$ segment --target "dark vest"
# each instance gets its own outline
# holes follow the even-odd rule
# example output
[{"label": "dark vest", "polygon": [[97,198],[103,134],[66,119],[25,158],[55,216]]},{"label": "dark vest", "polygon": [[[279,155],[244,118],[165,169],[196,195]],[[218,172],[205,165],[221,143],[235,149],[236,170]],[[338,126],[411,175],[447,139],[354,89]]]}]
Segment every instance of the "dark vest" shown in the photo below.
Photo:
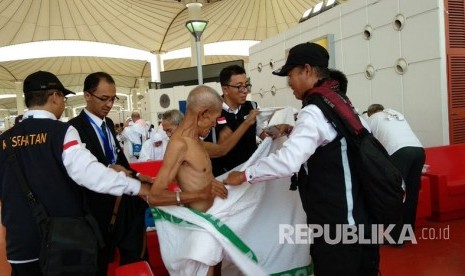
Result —
[{"label": "dark vest", "polygon": [[[50,119],[25,119],[25,120],[13,129],[12,145],[16,148],[16,153],[25,173],[25,177],[31,190],[35,196],[44,206],[49,216],[83,216],[82,199],[76,183],[68,176],[62,160],[64,137],[70,124]],[[36,221],[20,187],[14,169],[8,160],[8,154],[4,146],[4,141],[10,131],[0,136],[0,199],[2,203],[2,223],[7,227],[7,255],[9,260],[28,260],[39,257],[39,247],[41,239]]]},{"label": "dark vest", "polygon": [[366,223],[366,212],[364,209],[364,201],[361,194],[359,182],[356,176],[352,174],[350,168],[353,161],[351,157],[352,149],[347,146],[345,139],[340,133],[331,143],[318,147],[315,152],[307,161],[308,174],[306,173],[303,164],[298,174],[298,186],[304,210],[307,215],[307,220],[309,224],[348,224],[348,210],[352,207],[352,216],[356,224],[362,224]]},{"label": "dark vest", "polygon": [[[350,157],[347,159],[342,158],[345,151],[342,146],[342,141],[339,135],[334,141],[322,147],[319,147],[307,162],[308,172],[308,176],[303,166],[301,168],[298,175],[298,185],[303,207],[307,215],[308,224],[348,224],[348,204],[353,206],[352,215],[356,223],[362,222],[361,212],[359,186],[357,180],[344,172],[350,171]],[[349,194],[349,203],[346,195]]]},{"label": "dark vest", "polygon": [[[213,171],[214,176],[218,176],[247,161],[257,148],[256,137],[256,123],[252,126],[251,126],[241,138],[233,149],[229,153],[222,157],[211,159],[212,163]],[[222,109],[221,117],[226,118],[226,124],[221,125],[219,124],[212,131],[216,132],[217,139],[219,138],[219,134],[222,129],[227,126],[234,132],[246,118],[249,113],[254,107],[250,101],[246,101],[240,108],[237,114],[230,113]],[[206,141],[212,142],[212,133],[210,133],[205,140]]]}]

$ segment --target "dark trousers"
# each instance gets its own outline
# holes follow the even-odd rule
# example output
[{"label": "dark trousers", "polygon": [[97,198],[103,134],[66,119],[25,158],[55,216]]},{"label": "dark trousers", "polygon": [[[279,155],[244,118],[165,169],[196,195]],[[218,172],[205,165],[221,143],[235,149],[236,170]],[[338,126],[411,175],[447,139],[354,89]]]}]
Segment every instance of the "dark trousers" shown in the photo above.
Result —
[{"label": "dark trousers", "polygon": [[42,274],[40,270],[39,261],[35,261],[33,262],[17,264],[10,263],[11,267],[11,276],[42,276]]},{"label": "dark trousers", "polygon": [[121,216],[119,217],[120,221],[117,225],[116,233],[118,233],[116,239],[116,246],[118,247],[120,255],[120,265],[123,265],[144,260],[148,260],[147,250],[145,245],[146,243],[145,211],[148,206],[145,201],[137,197],[131,197],[127,196],[122,204]]},{"label": "dark trousers", "polygon": [[109,219],[101,219],[99,224],[105,244],[105,247],[99,250],[98,267],[97,276],[107,276],[108,266],[113,261],[116,247],[119,250],[120,260],[119,266],[144,260],[148,260],[146,249],[142,257],[140,256],[145,246],[145,223],[144,219],[146,204],[142,199],[135,197],[124,195],[120,205],[114,228],[110,229],[108,223]]},{"label": "dark trousers", "polygon": [[406,186],[406,196],[403,208],[403,224],[410,224],[414,231],[415,227],[415,224],[419,192],[421,183],[421,179],[422,169],[425,162],[425,152],[423,148],[419,147],[405,147],[398,150],[390,156],[393,163],[401,173]]},{"label": "dark trousers", "polygon": [[337,244],[333,245],[325,243],[323,239],[315,239],[315,241],[310,247],[310,253],[314,267],[314,276],[334,276],[338,275],[351,276],[377,276],[379,271],[379,245],[345,244]]}]

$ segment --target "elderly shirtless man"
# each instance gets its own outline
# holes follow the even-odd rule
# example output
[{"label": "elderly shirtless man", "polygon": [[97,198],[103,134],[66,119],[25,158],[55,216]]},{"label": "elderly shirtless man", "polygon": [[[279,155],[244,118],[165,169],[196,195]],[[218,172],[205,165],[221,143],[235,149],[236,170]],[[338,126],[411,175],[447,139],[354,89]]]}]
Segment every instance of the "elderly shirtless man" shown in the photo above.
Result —
[{"label": "elderly shirtless man", "polygon": [[[213,202],[215,195],[225,199],[227,195],[227,190],[221,182],[215,180],[212,173],[212,168],[209,156],[202,143],[200,137],[206,137],[211,129],[216,125],[216,119],[221,115],[222,100],[218,93],[213,89],[207,86],[198,86],[189,93],[187,100],[187,108],[185,117],[172,136],[166,150],[162,166],[153,184],[149,195],[147,199],[150,205],[158,206],[165,205],[181,205],[204,212],[210,208]],[[183,192],[173,192],[167,190],[168,185],[174,181],[175,179]]]},{"label": "elderly shirtless man", "polygon": [[[223,183],[216,181],[213,176],[210,156],[222,156],[232,149],[249,127],[254,125],[258,110],[253,110],[249,113],[248,117],[230,137],[220,144],[201,141],[200,137],[206,137],[216,124],[216,119],[221,115],[222,99],[216,91],[207,86],[197,86],[190,93],[187,99],[187,109],[184,119],[170,138],[165,154],[162,166],[152,186],[148,199],[149,204],[154,206],[182,204],[190,208],[205,212],[212,206],[215,195],[224,198],[228,195]],[[173,192],[166,189],[175,179],[183,192]],[[215,267],[211,267],[206,275],[215,275]],[[217,266],[220,271],[221,265]]]}]

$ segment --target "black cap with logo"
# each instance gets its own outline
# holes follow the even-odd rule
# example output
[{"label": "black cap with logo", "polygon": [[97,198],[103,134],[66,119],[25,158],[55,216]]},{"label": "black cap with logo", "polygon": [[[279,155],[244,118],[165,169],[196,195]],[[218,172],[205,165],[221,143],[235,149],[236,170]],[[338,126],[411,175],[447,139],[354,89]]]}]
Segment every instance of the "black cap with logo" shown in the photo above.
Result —
[{"label": "black cap with logo", "polygon": [[55,89],[61,91],[65,96],[69,94],[75,94],[75,93],[65,88],[57,77],[53,74],[49,72],[43,71],[38,71],[31,74],[24,80],[23,91],[25,94],[32,91],[42,91],[51,90]]},{"label": "black cap with logo", "polygon": [[290,70],[297,66],[302,65],[308,64],[312,66],[316,66],[320,67],[327,68],[328,66],[329,55],[326,49],[322,46],[318,44],[314,43],[303,43],[295,46],[290,49],[288,57],[286,62],[284,66],[272,72],[274,75],[283,76],[287,76]]}]

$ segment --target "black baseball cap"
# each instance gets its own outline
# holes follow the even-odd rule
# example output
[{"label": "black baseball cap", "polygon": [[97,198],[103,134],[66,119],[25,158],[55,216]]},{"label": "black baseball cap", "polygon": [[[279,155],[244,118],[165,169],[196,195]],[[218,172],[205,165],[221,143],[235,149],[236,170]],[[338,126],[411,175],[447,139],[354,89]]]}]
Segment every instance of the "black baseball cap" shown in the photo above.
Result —
[{"label": "black baseball cap", "polygon": [[291,48],[288,55],[287,60],[284,66],[272,72],[274,75],[283,76],[287,76],[290,70],[297,66],[302,65],[308,64],[312,66],[316,66],[320,67],[327,68],[328,66],[329,55],[326,49],[322,46],[318,44],[309,42],[305,43],[299,44]]},{"label": "black baseball cap", "polygon": [[24,79],[23,91],[25,94],[32,91],[43,91],[55,89],[61,91],[65,96],[69,94],[75,94],[75,93],[65,88],[58,78],[53,74],[49,72],[43,71],[38,71],[31,74]]}]

